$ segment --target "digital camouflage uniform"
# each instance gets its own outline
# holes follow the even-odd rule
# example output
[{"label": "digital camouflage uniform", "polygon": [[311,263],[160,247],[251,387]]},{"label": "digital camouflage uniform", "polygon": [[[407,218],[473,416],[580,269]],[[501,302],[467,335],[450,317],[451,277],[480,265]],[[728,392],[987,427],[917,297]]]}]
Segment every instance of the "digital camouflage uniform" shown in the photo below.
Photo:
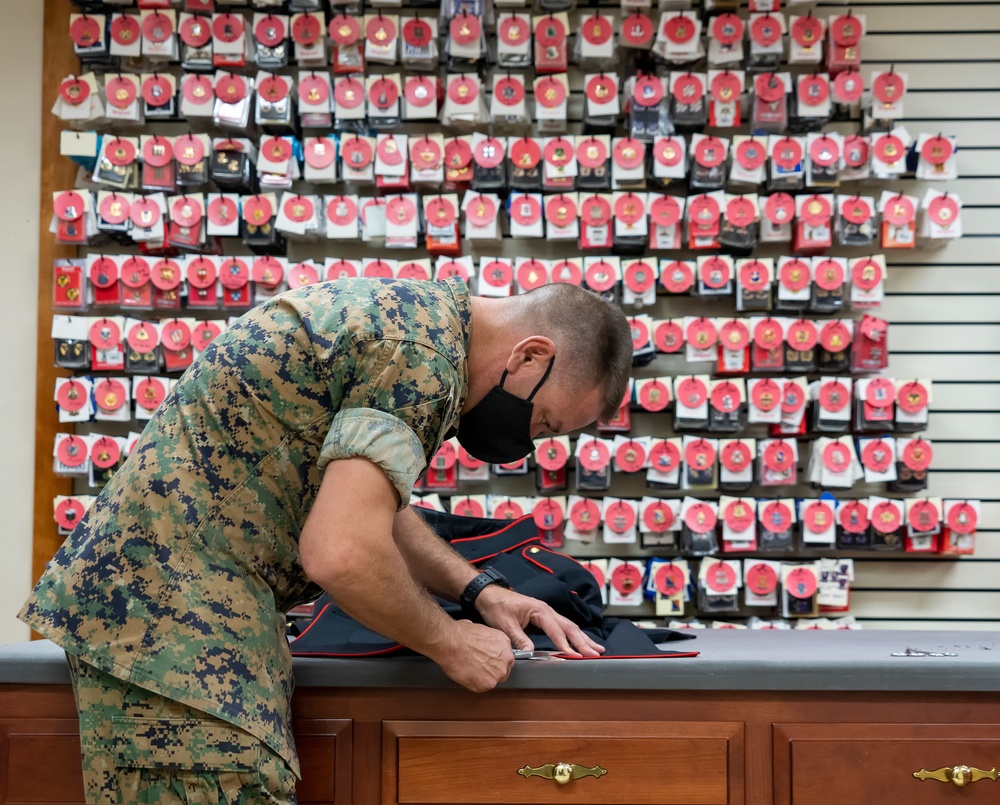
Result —
[{"label": "digital camouflage uniform", "polygon": [[[75,664],[77,695],[108,715],[109,686],[150,691],[172,701],[162,709],[169,719],[214,716],[263,742],[261,753],[274,752],[299,774],[289,716],[293,683],[284,611],[320,593],[303,575],[297,540],[317,493],[327,462],[362,455],[382,467],[406,506],[413,485],[457,419],[466,395],[470,310],[468,290],[460,280],[439,283],[360,279],[316,284],[284,294],[250,311],[217,338],[185,373],[148,424],[124,466],[114,476],[53,559],[20,614],[21,619],[84,662]],[[117,766],[130,754],[154,758],[160,742],[139,736],[138,728],[115,705],[122,728],[114,737]],[[203,735],[166,745],[163,757],[201,768],[203,755],[222,756]],[[235,741],[232,729],[219,740]]]}]

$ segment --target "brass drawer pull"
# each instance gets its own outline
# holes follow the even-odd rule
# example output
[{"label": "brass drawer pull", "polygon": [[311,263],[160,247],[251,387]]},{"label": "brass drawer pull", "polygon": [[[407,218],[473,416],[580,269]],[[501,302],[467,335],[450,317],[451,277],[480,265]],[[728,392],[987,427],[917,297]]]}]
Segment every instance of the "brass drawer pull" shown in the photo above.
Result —
[{"label": "brass drawer pull", "polygon": [[526,778],[537,776],[545,779],[554,780],[560,784],[566,784],[573,780],[579,779],[583,777],[591,777],[598,778],[608,773],[606,769],[596,766],[589,768],[577,764],[558,763],[535,767],[526,766],[518,770],[518,774]]},{"label": "brass drawer pull", "polygon": [[951,782],[960,788],[969,784],[985,779],[998,780],[1000,774],[996,768],[986,771],[977,768],[960,765],[953,767],[944,767],[933,771],[921,770],[913,773],[913,776],[923,781],[931,779],[943,782]]}]

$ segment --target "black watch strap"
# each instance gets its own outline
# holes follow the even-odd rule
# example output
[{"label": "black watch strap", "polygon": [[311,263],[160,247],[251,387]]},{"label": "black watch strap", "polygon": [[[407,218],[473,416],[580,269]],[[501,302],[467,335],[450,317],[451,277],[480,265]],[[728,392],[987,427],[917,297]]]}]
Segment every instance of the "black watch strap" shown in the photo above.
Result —
[{"label": "black watch strap", "polygon": [[510,585],[500,572],[492,568],[486,568],[481,572],[466,586],[459,599],[463,612],[467,617],[474,618],[478,617],[478,613],[475,607],[475,601],[483,590],[490,585],[496,584],[506,589],[510,589]]}]

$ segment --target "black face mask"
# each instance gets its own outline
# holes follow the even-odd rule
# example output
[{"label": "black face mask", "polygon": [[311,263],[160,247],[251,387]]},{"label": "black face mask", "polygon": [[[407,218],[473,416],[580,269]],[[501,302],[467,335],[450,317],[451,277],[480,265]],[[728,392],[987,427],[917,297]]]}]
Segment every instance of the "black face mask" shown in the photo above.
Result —
[{"label": "black face mask", "polygon": [[502,388],[508,373],[504,370],[499,385],[493,387],[481,401],[460,418],[457,437],[461,445],[475,458],[491,464],[504,464],[518,461],[532,452],[534,445],[531,436],[532,400],[549,375],[554,361],[553,356],[543,376],[527,399],[519,398]]}]

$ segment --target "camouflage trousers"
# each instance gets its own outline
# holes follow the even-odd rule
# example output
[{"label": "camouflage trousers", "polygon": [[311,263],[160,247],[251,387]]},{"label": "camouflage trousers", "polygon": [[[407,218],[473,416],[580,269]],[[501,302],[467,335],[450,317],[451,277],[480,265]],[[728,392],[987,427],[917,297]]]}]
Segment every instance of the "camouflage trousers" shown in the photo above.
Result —
[{"label": "camouflage trousers", "polygon": [[224,721],[111,676],[68,654],[74,693],[79,712],[82,765],[87,805],[123,805],[132,803],[206,805],[287,805],[295,803],[295,777],[284,761],[254,736]]}]

